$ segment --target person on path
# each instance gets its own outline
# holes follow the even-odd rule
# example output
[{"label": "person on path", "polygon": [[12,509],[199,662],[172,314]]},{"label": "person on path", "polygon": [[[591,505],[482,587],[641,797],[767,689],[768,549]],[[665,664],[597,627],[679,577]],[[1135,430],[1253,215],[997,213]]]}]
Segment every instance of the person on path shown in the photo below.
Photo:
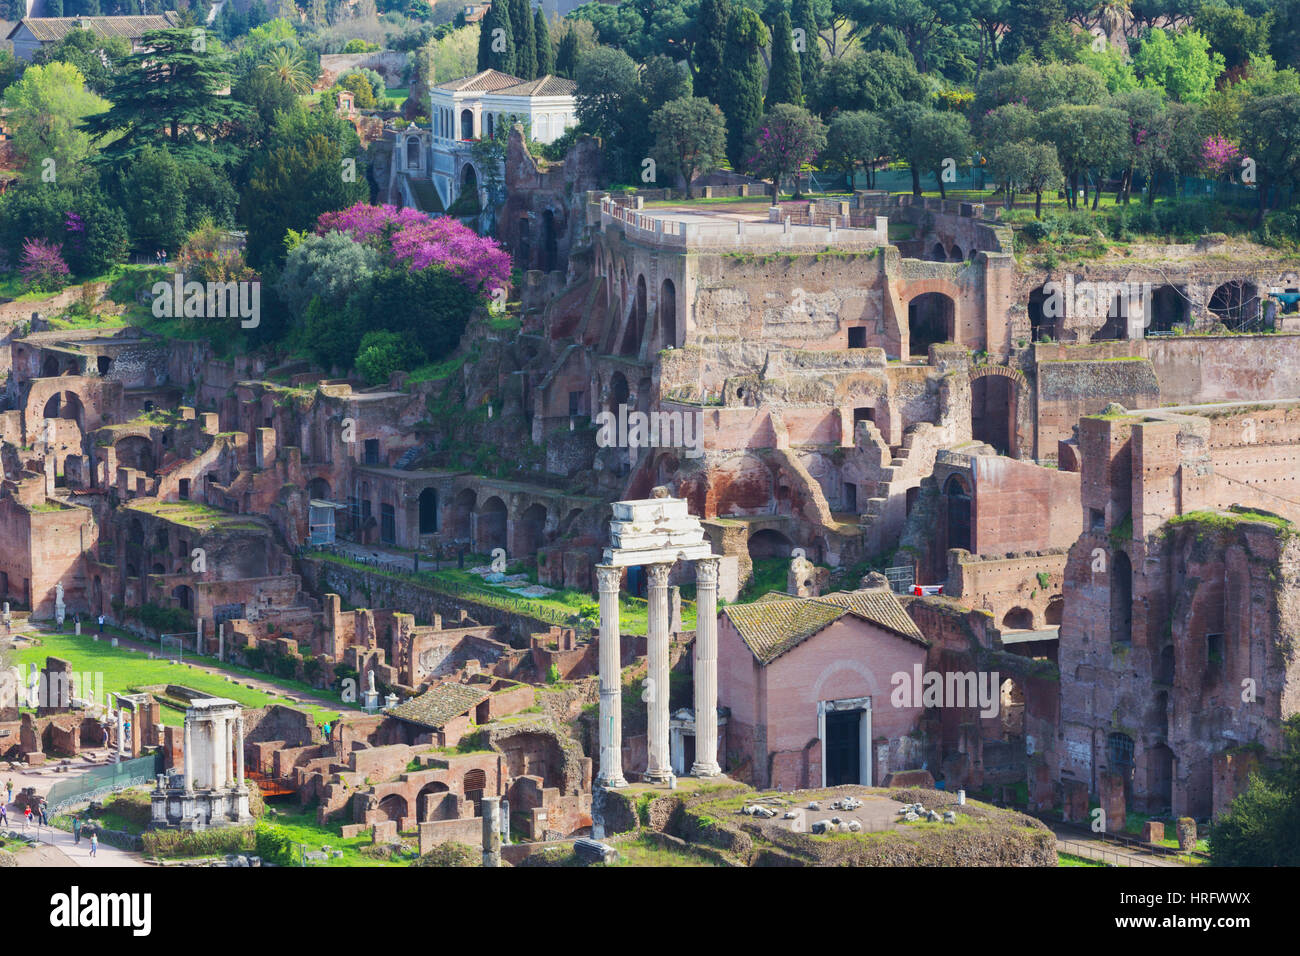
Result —
[{"label": "person on path", "polygon": [[81,836],[82,823],[78,815],[74,814],[72,818],[72,824],[74,839],[74,843],[79,844]]},{"label": "person on path", "polygon": [[90,835],[90,852],[89,854],[92,858],[96,857],[98,842],[97,831],[92,831]]},{"label": "person on path", "polygon": [[12,803],[13,782],[11,778],[6,784],[7,796],[6,803]]},{"label": "person on path", "polygon": [[24,830],[26,830],[30,825],[32,818],[32,812],[30,804],[27,804],[24,809]]},{"label": "person on path", "polygon": [[97,623],[98,635],[102,637],[105,620],[104,614],[100,613],[97,618]]}]

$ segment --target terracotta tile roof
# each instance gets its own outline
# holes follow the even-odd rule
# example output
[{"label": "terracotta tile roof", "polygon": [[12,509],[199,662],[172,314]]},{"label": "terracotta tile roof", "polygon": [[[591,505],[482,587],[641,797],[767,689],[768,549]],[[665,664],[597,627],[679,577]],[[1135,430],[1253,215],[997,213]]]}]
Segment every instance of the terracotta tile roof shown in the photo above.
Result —
[{"label": "terracotta tile roof", "polygon": [[139,40],[146,32],[179,26],[179,17],[173,10],[157,15],[94,17],[25,18],[18,23],[9,34],[10,39],[24,23],[36,39],[42,42],[55,42],[64,38],[76,29],[87,28],[100,37],[118,37],[132,41]]},{"label": "terracotta tile roof", "polygon": [[726,606],[723,611],[759,662],[767,664],[800,644],[846,614],[851,614],[894,634],[928,647],[928,642],[892,592],[884,589],[834,593],[816,598],[799,598],[775,593],[766,595],[751,604]]},{"label": "terracotta tile roof", "polygon": [[516,85],[493,91],[499,94],[506,95],[535,96],[558,96],[573,95],[576,90],[576,82],[549,74],[533,80],[523,81]]},{"label": "terracotta tile roof", "polygon": [[436,89],[452,91],[483,92],[497,92],[503,89],[526,83],[521,78],[510,75],[494,69],[488,69],[467,77],[452,80],[436,85]]},{"label": "terracotta tile roof", "polygon": [[444,683],[415,698],[405,701],[389,712],[393,716],[406,721],[438,730],[454,718],[467,712],[490,696],[484,685],[467,685],[456,683]]}]

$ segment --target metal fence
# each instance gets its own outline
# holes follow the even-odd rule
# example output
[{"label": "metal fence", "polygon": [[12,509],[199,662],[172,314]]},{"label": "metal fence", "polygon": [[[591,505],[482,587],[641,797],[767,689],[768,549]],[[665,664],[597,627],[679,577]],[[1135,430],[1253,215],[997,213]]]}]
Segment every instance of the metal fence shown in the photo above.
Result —
[{"label": "metal fence", "polygon": [[162,755],[158,753],[92,769],[81,775],[54,783],[46,797],[50,810],[55,811],[75,803],[84,802],[129,787],[152,782],[161,771]]}]

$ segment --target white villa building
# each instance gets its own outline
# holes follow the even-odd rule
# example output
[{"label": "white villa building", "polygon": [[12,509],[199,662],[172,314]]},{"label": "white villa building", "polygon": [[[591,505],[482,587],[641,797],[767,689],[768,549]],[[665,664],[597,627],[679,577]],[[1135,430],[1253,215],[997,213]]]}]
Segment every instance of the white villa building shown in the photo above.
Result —
[{"label": "white villa building", "polygon": [[[544,144],[552,142],[577,123],[573,81],[550,75],[527,81],[493,69],[440,84],[430,90],[431,136],[429,140],[429,176],[444,208],[450,208],[466,186],[477,189],[482,178],[472,159],[469,144],[517,121],[524,122],[532,140]],[[399,133],[398,168],[410,175],[420,172],[418,162],[423,152],[417,130],[412,129],[406,137]]]}]

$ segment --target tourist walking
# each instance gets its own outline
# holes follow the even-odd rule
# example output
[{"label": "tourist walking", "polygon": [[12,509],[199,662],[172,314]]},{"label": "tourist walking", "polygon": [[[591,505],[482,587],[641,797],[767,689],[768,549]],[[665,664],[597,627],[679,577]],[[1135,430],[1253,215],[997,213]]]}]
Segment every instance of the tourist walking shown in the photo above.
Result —
[{"label": "tourist walking", "polygon": [[96,857],[98,842],[97,831],[92,830],[90,837],[90,851],[89,855],[93,858]]},{"label": "tourist walking", "polygon": [[105,618],[102,613],[97,616],[97,625],[98,635],[102,637],[104,628]]},{"label": "tourist walking", "polygon": [[27,804],[24,809],[24,828],[25,830],[30,826],[32,818],[32,812],[30,804]]},{"label": "tourist walking", "polygon": [[44,797],[41,797],[39,804],[39,813],[42,826],[49,826],[48,805]]},{"label": "tourist walking", "polygon": [[72,826],[74,839],[74,843],[79,844],[80,841],[82,825],[79,817],[75,813],[72,817]]},{"label": "tourist walking", "polygon": [[12,803],[13,782],[11,778],[6,785],[7,796],[6,803]]}]

